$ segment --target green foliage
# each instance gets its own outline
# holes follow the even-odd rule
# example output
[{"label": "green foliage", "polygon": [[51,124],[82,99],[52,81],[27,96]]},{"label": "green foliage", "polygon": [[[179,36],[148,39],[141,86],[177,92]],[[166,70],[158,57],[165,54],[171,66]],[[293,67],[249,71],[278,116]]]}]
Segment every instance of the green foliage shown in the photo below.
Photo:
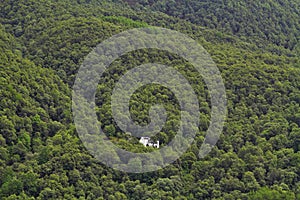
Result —
[{"label": "green foliage", "polygon": [[[300,70],[299,57],[296,56],[299,35],[298,4],[284,1],[248,2],[234,1],[211,1],[207,3],[200,1],[162,1],[158,2],[150,1],[138,2],[143,5],[148,4],[155,9],[191,21],[192,23],[164,14],[135,11],[122,2],[89,0],[81,1],[62,0],[36,1],[11,1],[7,0],[0,3],[0,100],[0,199],[185,199],[299,199],[300,163],[300,94],[299,90]],[[76,133],[71,116],[71,90],[76,73],[85,56],[99,43],[112,35],[127,29],[148,26],[159,26],[174,29],[186,34],[200,42],[212,56],[219,68],[225,83],[228,102],[228,115],[222,135],[213,151],[203,159],[198,158],[199,148],[203,141],[210,122],[210,106],[209,93],[200,75],[185,61],[175,55],[153,49],[134,51],[122,56],[113,63],[99,82],[96,98],[96,111],[105,132],[114,143],[125,150],[140,153],[155,150],[143,147],[130,133],[123,133],[114,122],[110,105],[110,96],[115,83],[130,69],[141,64],[155,62],[172,66],[187,78],[198,96],[201,117],[199,131],[190,149],[171,165],[159,171],[145,174],[129,174],[112,170],[100,163],[87,152]],[[164,106],[169,116],[163,130],[152,139],[161,141],[163,146],[172,140],[176,133],[180,119],[180,108],[177,99],[169,89],[155,84],[137,89],[130,100],[130,110],[132,119],[138,124],[149,124],[149,110],[151,106],[158,103]],[[131,159],[129,165],[137,169],[142,166],[139,159]],[[106,161],[120,160],[119,154],[112,157],[107,156]],[[197,25],[203,25],[211,28],[204,28]],[[256,24],[259,18],[262,24]]]},{"label": "green foliage", "polygon": [[14,177],[10,180],[2,184],[0,191],[1,191],[1,195],[2,197],[5,196],[9,196],[15,194],[17,195],[21,193],[23,189],[23,185],[22,182]]},{"label": "green foliage", "polygon": [[107,21],[114,24],[118,24],[122,26],[127,26],[136,28],[147,27],[148,25],[147,23],[143,22],[134,21],[134,20],[124,17],[120,16],[106,16],[102,18],[105,21]]},{"label": "green foliage", "polygon": [[291,199],[295,199],[295,195],[292,193],[288,191],[284,191],[282,190],[278,191],[273,189],[269,189],[269,188],[264,187],[255,192],[252,192],[249,197],[249,199],[258,200],[280,200],[287,199],[285,200]]},{"label": "green foliage", "polygon": [[[285,48],[293,49],[299,52],[299,35],[300,26],[299,19],[300,11],[299,2],[296,0],[286,1],[288,0],[280,1],[276,0],[270,1],[240,1],[234,0],[224,1],[218,0],[214,1],[200,0],[164,1],[157,1],[147,0],[145,1],[135,1],[139,4],[148,9],[162,12],[172,16],[178,17],[200,25],[236,35],[245,40],[257,43],[258,45],[262,47],[267,44],[267,41]],[[135,8],[140,6],[134,5]]]}]

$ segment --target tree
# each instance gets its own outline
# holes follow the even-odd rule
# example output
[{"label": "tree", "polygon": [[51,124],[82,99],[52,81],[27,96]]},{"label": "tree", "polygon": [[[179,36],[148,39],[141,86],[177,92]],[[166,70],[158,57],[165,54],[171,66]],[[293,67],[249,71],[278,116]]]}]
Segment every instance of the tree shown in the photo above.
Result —
[{"label": "tree", "polygon": [[4,183],[3,184],[0,189],[0,196],[5,197],[7,197],[14,194],[19,195],[23,190],[23,183],[15,177],[13,177],[13,178]]},{"label": "tree", "polygon": [[249,198],[255,200],[274,200],[291,199],[295,199],[295,194],[291,192],[287,191],[279,191],[265,187],[261,188],[255,192],[251,192]]}]

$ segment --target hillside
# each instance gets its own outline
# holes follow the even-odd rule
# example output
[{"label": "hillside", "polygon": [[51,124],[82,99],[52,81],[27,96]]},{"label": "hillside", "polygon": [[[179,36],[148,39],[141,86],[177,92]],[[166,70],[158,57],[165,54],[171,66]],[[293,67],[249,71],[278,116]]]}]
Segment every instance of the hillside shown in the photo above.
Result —
[{"label": "hillside", "polygon": [[289,1],[285,0],[273,0],[261,1],[257,0],[253,1],[219,0],[212,1],[202,0],[162,1],[150,1],[128,1],[130,5],[136,7],[143,6],[139,9],[144,10],[144,8],[162,12],[172,16],[187,20],[195,24],[214,29],[227,33],[231,33],[246,41],[250,41],[257,44],[262,48],[270,42],[271,43],[298,52],[299,56],[300,25],[299,21],[300,11],[300,3],[296,0]]},{"label": "hillside", "polygon": [[[153,9],[165,12],[161,13],[135,10],[120,1],[99,1],[45,0],[11,1],[7,0],[0,4],[0,86],[0,199],[181,199],[300,199],[300,62],[296,52],[296,46],[285,42],[299,36],[296,14],[298,5],[282,4],[287,10],[278,9],[279,15],[292,19],[293,27],[292,36],[284,34],[292,29],[282,27],[274,32],[275,38],[279,33],[280,43],[274,43],[272,36],[268,40],[266,49],[258,45],[259,39],[252,41],[255,36],[241,31],[235,32],[220,26],[222,20],[217,20],[215,24],[210,21],[193,21],[202,11],[196,2],[190,1],[186,5],[192,6],[194,11],[180,9],[185,5],[169,6],[164,0],[159,3],[145,2],[143,6],[152,5]],[[134,174],[117,171],[106,166],[98,161],[86,150],[76,131],[71,112],[72,87],[79,68],[85,57],[96,45],[113,35],[132,28],[158,26],[172,29],[187,34],[206,48],[219,68],[225,84],[228,104],[226,121],[220,140],[207,157],[199,158],[198,153],[210,120],[211,109],[209,95],[202,78],[188,63],[177,55],[153,49],[138,50],[127,54],[114,61],[99,83],[96,97],[97,111],[102,127],[109,138],[118,146],[131,152],[148,152],[152,150],[139,144],[138,139],[127,135],[114,122],[110,105],[110,96],[116,83],[129,69],[145,63],[154,62],[165,64],[173,67],[189,80],[198,97],[201,116],[199,129],[194,142],[185,154],[166,168],[153,172],[141,174]],[[179,122],[179,102],[168,88],[153,84],[136,91],[131,99],[131,114],[135,121],[141,124],[149,123],[148,110],[155,103],[163,104],[167,111],[169,118],[164,129],[154,137],[165,145],[174,138]],[[272,4],[278,6],[277,1],[268,1],[262,5]],[[263,28],[254,24],[252,33]],[[177,10],[184,11],[184,16],[173,14]],[[207,7],[217,8],[218,2],[213,2]],[[233,28],[232,19],[228,18],[228,27]],[[228,16],[225,11],[219,13],[220,17]],[[258,33],[263,37],[267,33],[262,31]],[[272,32],[274,27],[270,27],[268,31]],[[113,159],[120,159],[118,154]],[[261,19],[262,23],[270,23]],[[258,10],[264,7],[259,5]]]}]

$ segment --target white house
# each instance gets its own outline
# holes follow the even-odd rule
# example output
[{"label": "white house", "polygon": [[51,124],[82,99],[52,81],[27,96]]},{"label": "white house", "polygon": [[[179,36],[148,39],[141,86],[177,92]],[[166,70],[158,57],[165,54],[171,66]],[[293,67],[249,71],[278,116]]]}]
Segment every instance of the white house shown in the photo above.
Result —
[{"label": "white house", "polygon": [[141,143],[146,147],[149,146],[159,148],[159,141],[156,142],[158,143],[153,143],[150,138],[151,137],[140,137],[142,138],[138,141]]}]

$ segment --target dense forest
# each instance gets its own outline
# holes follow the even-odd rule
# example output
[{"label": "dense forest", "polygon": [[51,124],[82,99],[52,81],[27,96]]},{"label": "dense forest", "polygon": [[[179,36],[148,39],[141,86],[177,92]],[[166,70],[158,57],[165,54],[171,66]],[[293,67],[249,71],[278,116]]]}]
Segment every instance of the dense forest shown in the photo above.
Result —
[{"label": "dense forest", "polygon": [[[107,199],[111,200],[136,199],[254,199],[300,199],[300,67],[299,46],[300,26],[299,22],[300,8],[296,0],[288,1],[271,0],[262,2],[254,1],[142,1],[52,0],[3,0],[0,5],[0,141],[0,199],[8,200],[51,199]],[[77,72],[85,57],[96,45],[113,35],[129,29],[153,26],[164,27],[184,33],[200,43],[210,54],[220,71],[226,88],[227,104],[227,118],[218,143],[206,157],[200,158],[198,153],[210,122],[211,104],[208,91],[200,74],[185,60],[176,55],[153,49],[146,49],[130,52],[114,61],[98,84],[96,99],[96,112],[102,127],[109,139],[118,146],[131,152],[148,152],[154,150],[140,144],[138,139],[122,132],[113,119],[110,103],[110,96],[116,83],[129,69],[145,63],[159,63],[168,65],[179,71],[190,82],[198,97],[200,110],[200,124],[195,140],[187,151],[178,159],[167,167],[157,171],[139,174],[127,173],[109,168],[90,154],[80,140],[72,118],[72,89]],[[130,101],[132,119],[141,124],[149,123],[148,111],[151,105],[158,103],[163,104],[169,115],[164,127],[154,138],[160,140],[164,146],[173,139],[179,124],[179,102],[169,89],[158,85],[152,84],[136,91]],[[121,159],[116,155],[114,159]]]},{"label": "dense forest", "polygon": [[300,3],[296,0],[274,0],[260,1],[256,0],[252,1],[230,0],[217,0],[213,1],[201,0],[202,1],[194,0],[170,1],[155,1],[149,0],[136,2],[128,0],[127,2],[134,2],[134,7],[140,7],[136,5],[141,5],[141,9],[147,8],[165,13],[169,15],[181,18],[202,26],[234,34],[247,41],[255,42],[262,47],[266,45],[266,41],[285,48],[299,51],[300,49],[299,43],[300,37],[300,24],[299,20],[300,10]]}]

